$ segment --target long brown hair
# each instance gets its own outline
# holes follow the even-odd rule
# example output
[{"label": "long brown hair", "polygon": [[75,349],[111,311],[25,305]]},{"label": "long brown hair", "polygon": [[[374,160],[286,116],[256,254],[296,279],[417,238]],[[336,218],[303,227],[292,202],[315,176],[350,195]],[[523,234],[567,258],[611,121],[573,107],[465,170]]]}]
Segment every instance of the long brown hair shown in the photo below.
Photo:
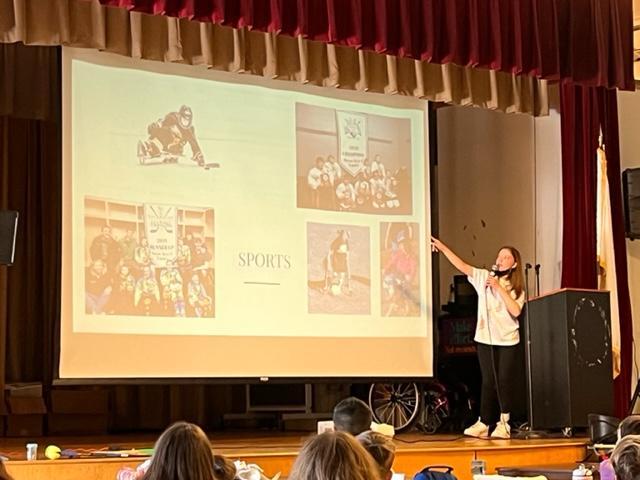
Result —
[{"label": "long brown hair", "polygon": [[511,289],[515,292],[517,298],[519,298],[525,288],[521,254],[515,247],[511,246],[504,246],[499,249],[501,250],[506,249],[510,251],[515,261],[515,266],[507,276],[506,278],[508,279],[511,285]]},{"label": "long brown hair", "polygon": [[289,480],[381,480],[379,470],[373,459],[359,442],[351,435],[345,432],[326,432],[307,441],[301,450],[292,468]]},{"label": "long brown hair", "polygon": [[214,456],[208,439],[202,430],[196,425],[185,422],[177,422],[170,426],[161,435],[154,446],[154,452],[149,469],[141,479],[145,480],[219,480],[214,473]]},{"label": "long brown hair", "polygon": [[214,475],[217,480],[234,480],[237,472],[234,462],[227,458],[221,455],[214,454]]},{"label": "long brown hair", "polygon": [[0,480],[13,480],[13,478],[7,471],[3,461],[0,460]]}]

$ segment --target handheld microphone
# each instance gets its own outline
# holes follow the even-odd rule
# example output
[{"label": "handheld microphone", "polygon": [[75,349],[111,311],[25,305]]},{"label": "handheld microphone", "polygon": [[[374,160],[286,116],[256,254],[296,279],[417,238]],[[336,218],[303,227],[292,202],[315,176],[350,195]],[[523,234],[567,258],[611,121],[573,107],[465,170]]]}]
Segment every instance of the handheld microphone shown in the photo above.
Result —
[{"label": "handheld microphone", "polygon": [[499,272],[499,269],[497,265],[495,263],[493,266],[492,264],[491,270],[489,274],[492,277],[497,277]]}]

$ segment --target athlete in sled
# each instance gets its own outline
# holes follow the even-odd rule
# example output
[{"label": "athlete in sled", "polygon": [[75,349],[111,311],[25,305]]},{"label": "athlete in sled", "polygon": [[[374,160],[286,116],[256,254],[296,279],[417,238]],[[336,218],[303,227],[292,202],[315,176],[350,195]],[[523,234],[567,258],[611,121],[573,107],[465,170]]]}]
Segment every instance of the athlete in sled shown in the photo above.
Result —
[{"label": "athlete in sled", "polygon": [[194,127],[192,123],[193,115],[191,108],[183,105],[178,112],[170,112],[163,118],[149,125],[147,129],[149,136],[147,140],[138,142],[138,157],[141,164],[146,164],[148,160],[154,159],[159,160],[154,163],[177,163],[179,157],[184,157],[184,148],[188,143],[192,154],[191,159],[199,165],[205,167],[218,166],[217,164],[205,163],[205,159],[197,140]]}]

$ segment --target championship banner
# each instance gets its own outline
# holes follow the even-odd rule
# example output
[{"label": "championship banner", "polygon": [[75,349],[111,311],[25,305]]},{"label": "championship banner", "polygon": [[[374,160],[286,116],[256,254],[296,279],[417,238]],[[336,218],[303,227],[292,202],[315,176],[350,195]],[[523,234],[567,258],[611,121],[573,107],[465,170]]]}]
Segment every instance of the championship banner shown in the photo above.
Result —
[{"label": "championship banner", "polygon": [[336,118],[338,134],[338,154],[339,162],[343,169],[355,176],[363,170],[364,166],[364,161],[367,157],[367,153],[368,141],[366,115],[341,111],[336,111]]},{"label": "championship banner", "polygon": [[144,220],[146,237],[148,242],[149,253],[151,261],[154,266],[163,267],[167,265],[167,262],[176,260],[177,254],[177,207],[171,206],[152,204],[144,204]]}]

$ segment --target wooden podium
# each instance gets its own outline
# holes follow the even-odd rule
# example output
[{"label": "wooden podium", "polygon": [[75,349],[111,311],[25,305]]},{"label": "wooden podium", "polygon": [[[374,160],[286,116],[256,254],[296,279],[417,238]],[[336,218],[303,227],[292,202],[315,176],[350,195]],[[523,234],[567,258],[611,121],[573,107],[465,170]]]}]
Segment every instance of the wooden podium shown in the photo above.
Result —
[{"label": "wooden podium", "polygon": [[529,419],[532,429],[545,429],[587,427],[587,417],[589,413],[611,415],[613,410],[613,386],[609,292],[603,291],[572,289],[563,289],[529,300],[522,331],[525,339],[525,351],[527,374]]}]

